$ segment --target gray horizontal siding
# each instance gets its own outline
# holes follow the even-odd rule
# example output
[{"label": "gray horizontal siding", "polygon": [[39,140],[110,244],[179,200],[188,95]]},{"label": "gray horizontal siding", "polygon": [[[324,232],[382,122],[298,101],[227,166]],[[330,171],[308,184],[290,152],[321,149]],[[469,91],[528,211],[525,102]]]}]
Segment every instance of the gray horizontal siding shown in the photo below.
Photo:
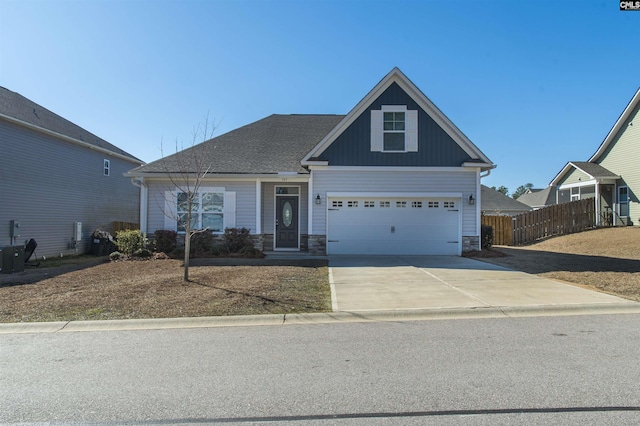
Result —
[{"label": "gray horizontal siding", "polygon": [[[413,171],[373,172],[347,171],[323,171],[313,170],[313,194],[320,193],[322,204],[313,206],[313,234],[322,235],[326,234],[327,192],[423,192],[438,193],[453,192],[467,194],[476,193],[476,171],[462,172],[441,172],[431,171],[417,172]],[[462,201],[462,231],[464,236],[477,236],[478,217],[476,205],[471,206]]]},{"label": "gray horizontal siding", "polygon": [[[457,167],[471,158],[419,105],[394,82],[390,87],[373,102],[370,107],[347,128],[324,152],[320,158],[329,162],[329,165],[342,166],[408,166]],[[398,153],[391,153],[371,152],[371,110],[380,110],[382,105],[406,105],[409,110],[418,110],[418,152]]]},{"label": "gray horizontal siding", "polygon": [[[96,227],[112,232],[112,221],[139,222],[139,191],[123,173],[133,168],[136,164],[18,126],[0,121],[0,247],[11,244],[9,233],[9,220],[21,221],[21,235],[16,242],[21,244],[33,237],[38,243],[36,254],[48,256],[52,255],[81,253],[90,249],[90,235]],[[70,248],[75,220],[83,223],[83,241],[76,250]],[[103,159],[109,159],[111,166],[110,177],[103,176]]]},{"label": "gray horizontal siding", "polygon": [[[236,227],[240,228],[245,227],[255,234],[256,222],[256,213],[255,200],[256,192],[255,182],[240,182],[211,180],[207,179],[202,185],[204,187],[224,187],[226,192],[236,192]],[[165,191],[175,191],[175,185],[172,185],[170,181],[160,182],[148,181],[148,204],[147,227],[147,232],[150,236],[157,230],[165,229]]]}]

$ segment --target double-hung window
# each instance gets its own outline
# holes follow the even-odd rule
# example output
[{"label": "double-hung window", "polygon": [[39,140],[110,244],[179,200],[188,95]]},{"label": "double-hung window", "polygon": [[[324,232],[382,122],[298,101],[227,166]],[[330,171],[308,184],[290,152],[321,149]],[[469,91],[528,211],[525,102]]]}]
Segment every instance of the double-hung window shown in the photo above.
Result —
[{"label": "double-hung window", "polygon": [[196,192],[189,193],[182,191],[166,191],[164,212],[165,220],[165,229],[185,233],[189,211],[191,215],[190,228],[196,230],[209,230],[215,233],[223,233],[225,228],[235,228],[235,218],[236,214],[235,207],[236,193],[227,191],[222,187],[202,187]]},{"label": "double-hung window", "polygon": [[[207,229],[216,232],[222,232],[224,224],[224,193],[216,192],[203,192],[193,193],[191,199],[191,229]],[[185,232],[186,225],[189,211],[189,193],[177,192],[177,232]]]},{"label": "double-hung window", "polygon": [[418,110],[408,110],[406,105],[382,105],[380,110],[371,110],[371,152],[378,152],[401,153],[418,151]]},{"label": "double-hung window", "polygon": [[405,151],[405,112],[383,112],[383,151]]},{"label": "double-hung window", "polygon": [[618,189],[619,216],[624,217],[629,216],[629,207],[628,190],[628,186],[619,186]]},{"label": "double-hung window", "polygon": [[104,159],[103,162],[103,175],[106,176],[110,176],[110,160],[106,159]]}]

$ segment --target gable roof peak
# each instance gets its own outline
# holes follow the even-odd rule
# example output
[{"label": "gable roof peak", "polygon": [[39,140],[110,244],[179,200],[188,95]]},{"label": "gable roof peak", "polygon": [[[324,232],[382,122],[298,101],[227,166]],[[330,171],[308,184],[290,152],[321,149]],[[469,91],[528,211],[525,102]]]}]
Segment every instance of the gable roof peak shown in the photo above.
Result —
[{"label": "gable roof peak", "polygon": [[396,66],[356,105],[330,133],[303,158],[302,165],[309,165],[313,162],[313,158],[319,157],[337,138],[343,132],[391,85],[396,83],[468,154],[472,158],[471,162],[475,161],[488,165],[483,170],[495,168],[493,162],[456,126],[400,69]]}]

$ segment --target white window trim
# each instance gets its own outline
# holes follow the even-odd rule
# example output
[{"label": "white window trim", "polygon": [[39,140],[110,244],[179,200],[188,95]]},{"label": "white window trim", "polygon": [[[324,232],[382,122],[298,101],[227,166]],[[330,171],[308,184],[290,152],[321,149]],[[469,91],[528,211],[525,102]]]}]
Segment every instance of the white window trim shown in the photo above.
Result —
[{"label": "white window trim", "polygon": [[[224,234],[224,229],[236,227],[235,218],[236,220],[236,193],[231,191],[225,191],[225,187],[200,187],[198,193],[219,193],[223,194],[223,229],[220,231],[211,231],[215,234]],[[177,224],[178,217],[177,208],[177,196],[179,192],[184,192],[177,190],[171,191],[165,191],[164,222],[164,229],[176,231],[179,235],[184,235],[185,231],[177,231]]]},{"label": "white window trim", "polygon": [[[616,190],[616,199],[618,207],[618,211],[617,212],[620,217],[628,217],[628,215],[623,216],[621,211],[621,207],[623,204],[628,206],[626,210],[629,210],[629,190],[627,185],[622,185],[624,186],[618,186]],[[625,202],[621,202],[620,199],[620,191],[622,188],[626,188],[627,199]],[[630,215],[630,210],[629,213]]]},{"label": "white window trim", "polygon": [[[418,110],[408,110],[406,105],[382,105],[380,110],[371,110],[371,152],[394,153],[418,152]],[[405,112],[405,127],[404,131],[384,131],[384,112]],[[384,150],[384,133],[404,133],[404,150]]]},{"label": "white window trim", "polygon": [[106,159],[104,159],[103,162],[103,176],[110,176],[110,160]]}]

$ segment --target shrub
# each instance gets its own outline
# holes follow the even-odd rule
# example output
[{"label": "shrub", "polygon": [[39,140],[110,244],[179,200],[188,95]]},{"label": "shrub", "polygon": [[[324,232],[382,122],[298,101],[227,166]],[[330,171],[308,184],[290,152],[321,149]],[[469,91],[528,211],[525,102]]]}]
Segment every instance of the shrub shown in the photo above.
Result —
[{"label": "shrub", "polygon": [[120,259],[124,256],[119,252],[117,251],[110,253],[109,257],[111,261],[115,261]]},{"label": "shrub", "polygon": [[134,257],[143,258],[150,258],[152,255],[151,251],[145,248],[141,248],[141,249],[136,250],[133,254]]},{"label": "shrub", "polygon": [[190,257],[197,257],[209,254],[212,248],[213,244],[213,235],[211,230],[205,230],[194,234],[191,238]]},{"label": "shrub", "polygon": [[168,230],[156,230],[154,234],[155,247],[156,251],[162,252],[169,253],[176,247],[177,243],[177,235],[176,231]]},{"label": "shrub", "polygon": [[251,238],[249,229],[245,228],[226,228],[224,234],[224,239],[227,250],[231,253],[239,253],[241,250],[255,247]]},{"label": "shrub", "polygon": [[216,245],[211,248],[210,253],[213,256],[227,256],[229,253],[228,248],[227,250],[226,245]]},{"label": "shrub", "polygon": [[482,224],[484,225],[481,225],[481,248],[489,248],[493,245],[494,237],[494,231],[492,226],[486,225]]},{"label": "shrub", "polygon": [[169,253],[168,252],[169,257],[173,258],[174,259],[183,259],[184,257],[184,248],[182,247],[177,247],[174,249]]},{"label": "shrub", "polygon": [[239,252],[243,257],[250,258],[263,258],[265,257],[264,253],[253,246],[249,247],[246,247],[242,248]]},{"label": "shrub", "polygon": [[124,231],[118,231],[116,234],[116,244],[120,252],[126,255],[131,256],[135,252],[143,248],[144,246],[144,238],[140,231],[141,230],[126,230]]}]

